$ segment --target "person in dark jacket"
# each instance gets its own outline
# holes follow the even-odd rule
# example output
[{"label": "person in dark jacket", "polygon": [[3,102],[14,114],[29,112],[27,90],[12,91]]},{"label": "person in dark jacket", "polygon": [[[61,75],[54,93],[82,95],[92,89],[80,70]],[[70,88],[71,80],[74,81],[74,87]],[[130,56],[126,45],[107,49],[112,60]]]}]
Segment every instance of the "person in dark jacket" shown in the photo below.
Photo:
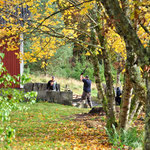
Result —
[{"label": "person in dark jacket", "polygon": [[91,79],[90,81],[88,76],[87,74],[84,78],[83,76],[83,72],[82,74],[81,72],[80,79],[84,84],[83,87],[83,91],[81,99],[83,100],[87,100],[89,107],[92,108],[91,95]]},{"label": "person in dark jacket", "polygon": [[121,103],[121,97],[122,93],[120,87],[117,87],[116,90],[116,98],[115,96],[116,105],[120,105]]},{"label": "person in dark jacket", "polygon": [[58,91],[57,84],[56,80],[55,82],[55,77],[53,75],[52,78],[49,82],[48,80],[47,86],[47,90],[49,90]]}]

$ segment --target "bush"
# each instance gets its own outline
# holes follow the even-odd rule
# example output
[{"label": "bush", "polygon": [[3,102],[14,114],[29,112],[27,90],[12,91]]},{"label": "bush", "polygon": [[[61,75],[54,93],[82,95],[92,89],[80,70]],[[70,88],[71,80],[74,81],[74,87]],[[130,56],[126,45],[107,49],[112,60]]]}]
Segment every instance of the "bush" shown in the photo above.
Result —
[{"label": "bush", "polygon": [[133,149],[137,148],[142,147],[142,142],[143,136],[142,132],[138,132],[136,128],[131,128],[128,130],[123,130],[119,132],[116,129],[114,125],[112,130],[107,130],[109,129],[105,128],[107,134],[109,138],[109,142],[113,144],[114,147],[122,149],[126,147],[135,148]]},{"label": "bush", "polygon": [[[29,81],[29,78],[24,75],[20,77],[20,76],[21,75],[15,76],[11,76],[8,72],[3,63],[1,63],[0,68],[0,76],[1,74],[0,82],[3,86],[4,87],[0,89],[0,143],[2,143],[3,147],[5,147],[7,149],[11,147],[9,146],[11,142],[15,136],[15,130],[11,128],[10,117],[12,110],[22,109],[23,110],[24,108],[19,107],[18,103],[19,103],[25,99],[23,98],[27,98],[30,99],[31,97],[31,102],[34,103],[36,99],[37,94],[34,92],[29,92],[25,94],[24,93],[23,91],[11,88],[12,84],[16,84],[17,85],[21,83],[22,84]],[[0,53],[0,61],[4,58],[4,54]],[[20,82],[18,82],[18,79],[20,78]]]}]

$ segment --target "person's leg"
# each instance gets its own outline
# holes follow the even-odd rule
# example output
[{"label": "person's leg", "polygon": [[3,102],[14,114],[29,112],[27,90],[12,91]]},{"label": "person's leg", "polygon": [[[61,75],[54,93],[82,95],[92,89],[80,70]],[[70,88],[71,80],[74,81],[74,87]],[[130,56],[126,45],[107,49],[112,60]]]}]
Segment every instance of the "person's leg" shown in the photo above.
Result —
[{"label": "person's leg", "polygon": [[82,101],[85,101],[87,99],[87,95],[86,92],[83,91],[81,98]]},{"label": "person's leg", "polygon": [[87,101],[90,108],[92,108],[93,107],[91,99],[91,93],[88,93],[87,96]]},{"label": "person's leg", "polygon": [[115,104],[118,105],[118,97],[115,97]]},{"label": "person's leg", "polygon": [[82,108],[84,108],[86,104],[87,94],[87,93],[83,91],[81,98],[81,103],[80,104]]},{"label": "person's leg", "polygon": [[118,102],[120,106],[121,102],[121,97],[119,97],[119,102]]}]

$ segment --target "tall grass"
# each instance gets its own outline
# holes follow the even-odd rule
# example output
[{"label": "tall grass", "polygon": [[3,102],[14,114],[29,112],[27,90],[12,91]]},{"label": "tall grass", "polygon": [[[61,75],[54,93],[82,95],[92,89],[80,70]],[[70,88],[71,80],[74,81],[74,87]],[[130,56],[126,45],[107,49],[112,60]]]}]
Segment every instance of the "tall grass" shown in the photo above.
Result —
[{"label": "tall grass", "polygon": [[107,130],[109,129],[105,128],[107,134],[109,138],[109,142],[113,144],[112,145],[118,149],[119,148],[120,150],[124,150],[127,146],[130,149],[141,148],[142,146],[143,140],[142,142],[143,138],[143,133],[141,130],[140,132],[134,127],[135,128],[131,128],[127,130],[121,130],[120,132],[116,130],[115,126],[113,126],[112,130]]}]

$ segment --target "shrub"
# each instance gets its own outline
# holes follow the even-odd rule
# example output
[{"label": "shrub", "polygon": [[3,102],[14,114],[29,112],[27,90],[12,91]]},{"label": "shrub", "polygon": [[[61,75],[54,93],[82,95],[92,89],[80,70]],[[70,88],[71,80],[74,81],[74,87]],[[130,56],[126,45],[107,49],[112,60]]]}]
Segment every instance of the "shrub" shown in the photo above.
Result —
[{"label": "shrub", "polygon": [[122,149],[126,147],[126,146],[131,148],[135,148],[133,149],[140,147],[142,147],[142,142],[143,136],[142,132],[138,132],[137,128],[131,128],[127,130],[121,130],[119,133],[116,129],[114,125],[112,129],[113,130],[107,130],[109,129],[105,128],[107,134],[109,138],[109,142],[113,144],[114,147]]},{"label": "shrub", "polygon": [[[8,87],[11,87],[12,83],[15,84],[23,84],[28,81],[29,81],[29,78],[24,75],[21,78],[20,75],[16,76],[11,76],[3,65],[3,63],[1,63],[0,68],[0,76],[1,74],[0,83],[5,87],[0,89],[0,143],[3,143],[3,145],[5,148],[9,148],[9,145],[13,139],[15,135],[15,130],[11,128],[10,118],[10,114],[12,111],[13,110],[20,109],[24,110],[23,106],[22,108],[18,106],[18,103],[24,100],[24,98],[32,98],[31,102],[35,102],[36,93],[33,92],[24,94],[24,92],[16,89],[10,88]],[[0,61],[4,58],[4,54],[0,53]],[[18,80],[20,77],[20,82],[18,82]]]}]

